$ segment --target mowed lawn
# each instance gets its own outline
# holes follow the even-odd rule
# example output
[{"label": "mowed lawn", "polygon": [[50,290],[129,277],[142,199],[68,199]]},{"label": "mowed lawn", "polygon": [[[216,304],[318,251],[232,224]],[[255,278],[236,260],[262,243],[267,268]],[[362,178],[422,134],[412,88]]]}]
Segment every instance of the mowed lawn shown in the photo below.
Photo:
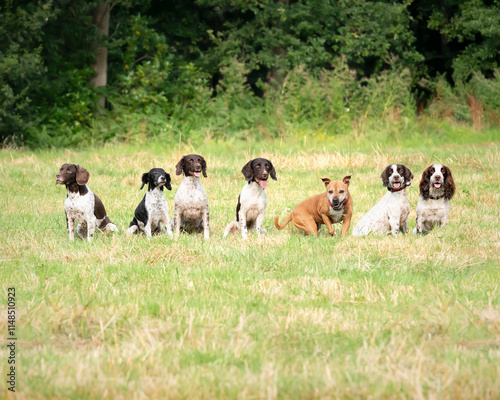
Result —
[{"label": "mowed lawn", "polygon": [[[6,396],[7,348],[0,347],[1,397],[21,399],[174,399],[182,398],[263,399],[285,398],[398,399],[500,399],[500,240],[499,229],[500,157],[498,143],[408,147],[368,146],[363,150],[332,145],[288,148],[280,142],[253,146],[205,145],[190,147],[116,145],[79,151],[55,150],[40,152],[1,150],[0,155],[0,243],[1,271],[0,330],[5,340],[7,329],[7,287],[15,287],[17,299],[17,384],[15,396]],[[408,191],[411,208],[409,227],[413,231],[421,171],[434,161],[450,166],[457,186],[448,226],[423,237],[408,236],[355,238],[350,235],[354,224],[386,193],[378,176],[389,163],[405,163],[416,176]],[[205,242],[201,235],[183,236],[177,241],[161,235],[149,241],[143,236],[129,237],[124,233],[145,191],[139,191],[141,175],[153,167],[164,167],[172,176],[173,191],[165,191],[172,219],[173,199],[182,177],[175,176],[175,165],[182,155],[193,152],[204,155],[208,163],[208,178],[202,180],[210,205],[211,241]],[[273,227],[274,216],[285,217],[299,201],[324,191],[320,176],[338,180],[352,173],[350,192],[354,200],[353,224],[346,238],[330,237],[323,225],[318,239],[303,235],[291,224],[281,232]],[[89,242],[68,240],[63,209],[66,188],[55,185],[55,175],[65,162],[78,163],[90,171],[89,187],[102,199],[110,216],[121,232]],[[240,168],[253,157],[266,157],[274,163],[279,181],[269,181],[265,237],[221,238],[225,226],[234,218],[238,194],[245,182]]]}]

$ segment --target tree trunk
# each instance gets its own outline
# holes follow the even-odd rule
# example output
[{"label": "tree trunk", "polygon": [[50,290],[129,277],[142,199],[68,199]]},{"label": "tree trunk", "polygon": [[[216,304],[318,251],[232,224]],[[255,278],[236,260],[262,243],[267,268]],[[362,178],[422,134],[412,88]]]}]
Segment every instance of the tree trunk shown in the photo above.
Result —
[{"label": "tree trunk", "polygon": [[[96,27],[97,37],[92,44],[92,48],[96,55],[96,61],[93,68],[97,75],[90,79],[90,83],[93,88],[103,87],[106,86],[107,80],[107,47],[103,43],[103,39],[109,35],[110,3],[108,2],[102,2],[94,9],[92,22]],[[105,105],[105,99],[104,95],[101,95],[99,101],[99,106],[104,107]]]}]

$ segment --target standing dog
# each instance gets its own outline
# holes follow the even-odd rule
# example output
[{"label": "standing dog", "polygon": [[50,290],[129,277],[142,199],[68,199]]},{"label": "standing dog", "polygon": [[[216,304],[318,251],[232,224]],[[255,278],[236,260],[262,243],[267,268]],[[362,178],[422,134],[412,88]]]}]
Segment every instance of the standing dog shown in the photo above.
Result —
[{"label": "standing dog", "polygon": [[162,232],[161,223],[166,228],[168,236],[172,236],[172,230],[169,222],[168,209],[168,204],[164,196],[163,188],[165,187],[171,191],[171,180],[170,175],[161,168],[152,168],[149,172],[142,175],[142,185],[140,191],[148,183],[148,189],[142,200],[135,210],[134,217],[126,233],[133,234],[139,231],[143,231],[149,239],[153,234]]},{"label": "standing dog", "polygon": [[413,232],[415,235],[430,232],[436,225],[443,226],[448,222],[448,217],[450,209],[450,201],[455,193],[455,185],[450,168],[441,164],[432,164],[423,172],[420,184],[420,196],[416,210],[416,227]]},{"label": "standing dog", "polygon": [[258,237],[261,233],[265,234],[266,230],[262,228],[263,223],[265,216],[265,211],[267,204],[267,197],[265,190],[267,187],[267,180],[270,175],[273,180],[277,180],[276,173],[273,165],[269,160],[262,158],[258,158],[248,162],[241,171],[248,182],[243,188],[238,198],[238,202],[236,210],[236,220],[226,226],[223,236],[225,237],[230,233],[235,234],[240,230],[243,239],[247,238],[247,232],[249,228],[256,230]]},{"label": "standing dog", "polygon": [[407,224],[407,219],[410,212],[410,207],[406,192],[406,187],[410,185],[413,175],[407,167],[401,164],[395,164],[387,166],[380,178],[388,191],[380,201],[367,213],[362,218],[353,229],[353,236],[364,236],[370,234],[383,234],[390,233],[395,237],[400,230],[406,235],[408,231]]},{"label": "standing dog", "polygon": [[207,196],[200,182],[200,178],[201,172],[206,177],[207,164],[202,156],[194,154],[190,154],[182,157],[176,166],[176,175],[183,174],[183,179],[178,189],[174,199],[174,217],[172,223],[174,227],[176,238],[179,234],[181,229],[187,232],[203,232],[205,239],[209,240],[209,209]]},{"label": "standing dog", "polygon": [[80,238],[90,240],[94,234],[96,227],[104,233],[112,231],[118,231],[116,225],[112,223],[107,215],[102,201],[86,185],[89,179],[89,174],[87,170],[79,165],[71,164],[63,164],[59,172],[56,177],[56,184],[66,185],[67,195],[64,205],[69,236],[69,240],[74,240],[75,226],[75,220],[78,225],[77,232]]},{"label": "standing dog", "polygon": [[348,188],[351,180],[351,174],[344,177],[342,181],[332,181],[327,178],[320,178],[324,183],[326,188],[326,192],[312,197],[303,201],[296,206],[281,226],[279,223],[279,217],[274,218],[275,227],[279,230],[283,229],[291,220],[295,226],[306,233],[318,236],[318,230],[322,224],[326,225],[331,236],[335,234],[332,224],[342,222],[342,238],[346,235],[350,225],[353,209],[353,201],[349,194]]}]

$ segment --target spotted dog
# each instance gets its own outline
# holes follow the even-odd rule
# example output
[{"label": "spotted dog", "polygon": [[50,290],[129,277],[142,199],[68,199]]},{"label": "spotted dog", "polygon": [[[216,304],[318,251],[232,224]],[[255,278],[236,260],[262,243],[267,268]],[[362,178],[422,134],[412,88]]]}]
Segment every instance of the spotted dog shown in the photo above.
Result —
[{"label": "spotted dog", "polygon": [[401,164],[393,164],[386,167],[380,178],[381,178],[384,187],[387,187],[387,192],[384,196],[371,210],[366,213],[353,229],[353,236],[364,236],[370,234],[385,234],[389,233],[396,237],[399,231],[408,234],[407,221],[410,211],[410,207],[406,192],[406,188],[410,185],[413,178],[413,175],[407,167]]},{"label": "spotted dog", "polygon": [[238,198],[238,203],[236,209],[236,220],[226,226],[223,236],[225,237],[229,234],[235,234],[240,230],[243,239],[247,238],[248,229],[254,229],[258,236],[267,232],[262,227],[265,216],[265,210],[267,206],[267,196],[265,190],[267,187],[267,182],[269,175],[273,180],[277,180],[275,168],[269,160],[262,158],[257,158],[248,162],[242,169],[242,173],[247,181]]},{"label": "spotted dog", "polygon": [[165,186],[169,190],[171,190],[171,180],[170,175],[161,168],[152,168],[149,172],[142,175],[142,185],[140,191],[147,183],[148,189],[142,200],[135,210],[134,217],[126,233],[133,234],[140,231],[144,232],[149,239],[151,235],[160,233],[162,230],[161,224],[163,224],[163,228],[166,229],[168,235],[172,237],[172,230],[170,224],[168,213],[168,204],[165,198],[163,190]]},{"label": "spotted dog", "polygon": [[77,232],[80,238],[91,240],[95,232],[96,227],[105,234],[111,231],[117,231],[116,225],[112,223],[107,215],[102,201],[88,188],[87,183],[89,179],[89,172],[84,168],[78,165],[72,164],[63,164],[59,172],[56,177],[56,184],[65,185],[67,190],[67,196],[64,203],[64,207],[69,235],[69,240],[74,240],[75,226],[75,221],[77,224]]},{"label": "spotted dog", "polygon": [[179,175],[183,174],[183,178],[174,198],[174,217],[171,223],[174,229],[176,238],[181,230],[185,232],[193,232],[204,233],[204,237],[207,241],[210,235],[209,228],[209,212],[208,199],[200,181],[200,177],[203,172],[203,177],[208,177],[206,172],[207,166],[206,162],[202,156],[195,154],[191,154],[182,157],[176,166],[176,174]]}]

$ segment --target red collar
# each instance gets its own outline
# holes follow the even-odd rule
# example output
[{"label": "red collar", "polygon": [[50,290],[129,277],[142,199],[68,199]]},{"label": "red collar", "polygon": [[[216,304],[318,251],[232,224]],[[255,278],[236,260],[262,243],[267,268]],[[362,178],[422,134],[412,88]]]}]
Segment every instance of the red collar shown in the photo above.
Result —
[{"label": "red collar", "polygon": [[388,191],[395,193],[393,192],[398,192],[403,190],[407,187],[404,185],[399,189],[394,189],[388,188]]},{"label": "red collar", "polygon": [[342,205],[343,206],[338,209],[335,209],[333,205],[330,201],[327,195],[327,199],[331,208],[333,208],[335,211],[339,211],[345,207],[349,201],[350,197],[349,195],[347,199]]}]

